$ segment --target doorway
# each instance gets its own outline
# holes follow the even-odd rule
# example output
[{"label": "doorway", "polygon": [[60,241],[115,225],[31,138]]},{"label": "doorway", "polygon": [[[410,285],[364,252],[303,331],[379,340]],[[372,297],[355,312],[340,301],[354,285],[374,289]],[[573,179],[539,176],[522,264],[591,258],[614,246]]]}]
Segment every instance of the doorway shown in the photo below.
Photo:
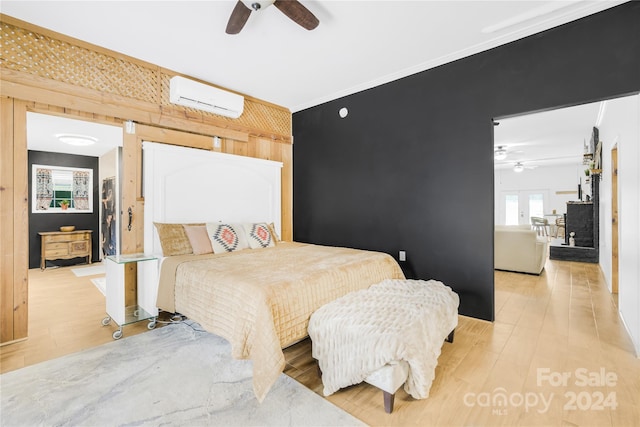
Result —
[{"label": "doorway", "polygon": [[[583,154],[593,152],[593,147],[589,147],[592,127],[598,128],[602,155],[601,172],[595,179],[600,179],[600,206],[599,217],[600,265],[612,293],[623,283],[617,277],[623,274],[623,268],[619,266],[621,249],[628,233],[623,233],[618,214],[621,204],[618,197],[629,193],[634,177],[619,182],[618,163],[632,163],[637,139],[638,119],[637,115],[638,95],[634,94],[576,106],[494,120],[494,146],[495,224],[516,223],[514,219],[517,211],[519,225],[528,216],[525,206],[526,196],[520,197],[520,191],[534,192],[540,189],[547,190],[547,197],[544,201],[544,213],[552,227],[555,219],[566,212],[566,204],[569,200],[586,202],[589,198],[592,160]],[[638,203],[635,196],[627,198],[627,209]],[[618,150],[625,148],[630,155],[619,157]],[[511,215],[508,220],[507,196],[511,203]],[[523,166],[516,172],[516,164]],[[498,153],[503,158],[498,161]]]},{"label": "doorway", "polygon": [[[69,192],[63,194],[72,201],[71,209],[62,210],[52,201],[50,206],[29,209],[29,269],[40,265],[40,242],[38,232],[57,232],[61,226],[74,226],[76,230],[86,230],[91,233],[93,262],[100,260],[104,254],[103,247],[104,226],[103,216],[104,198],[101,193],[107,179],[112,178],[116,184],[111,199],[117,208],[120,161],[121,156],[120,152],[123,139],[121,127],[90,122],[67,117],[31,112],[27,112],[26,117],[28,161],[29,173],[31,180],[29,190],[31,201],[37,197],[46,199],[41,192],[56,194],[55,180],[51,179],[52,184],[47,185],[48,190],[35,182],[31,173],[37,163],[40,169],[51,170],[53,179],[57,170],[84,168],[89,175],[88,185],[83,190],[83,194],[90,200],[85,210],[73,209],[73,202],[77,195]],[[51,260],[46,262],[46,266],[53,267],[70,265],[77,260]],[[69,188],[75,186],[75,178],[73,183],[69,182]],[[118,233],[112,233],[116,239]]]},{"label": "doorway", "polygon": [[[74,208],[76,177],[69,183],[70,189],[64,196],[70,198],[72,203],[68,209],[59,209],[54,198],[50,205],[32,209],[34,198],[42,199],[42,182],[31,182],[29,189],[30,200],[28,217],[29,241],[29,267],[27,284],[29,299],[32,303],[29,307],[28,328],[32,330],[43,330],[42,323],[48,321],[52,326],[60,323],[59,317],[76,301],[86,308],[74,310],[75,329],[84,330],[92,326],[95,309],[104,310],[105,278],[104,268],[100,262],[107,253],[104,249],[104,235],[115,238],[119,234],[115,228],[105,229],[105,223],[118,227],[117,222],[110,223],[104,215],[105,204],[118,208],[123,131],[121,126],[102,124],[69,117],[27,111],[26,116],[26,134],[28,169],[29,176],[38,168],[52,171],[53,195],[58,190],[53,179],[56,170],[85,168],[90,178],[84,190],[89,201],[85,210]],[[41,271],[41,244],[40,233],[55,233],[56,240],[64,237],[61,226],[75,226],[73,233],[82,232],[91,236],[91,265],[87,265],[82,258],[72,258],[75,253],[71,253],[58,259],[47,259],[44,263],[45,268]],[[113,184],[110,200],[105,201],[102,190],[107,182]],[[52,342],[61,339],[57,327],[47,328]],[[42,298],[48,299],[50,304],[39,304]],[[117,239],[110,246],[117,249]],[[53,255],[61,256],[55,252],[58,248],[53,248]],[[55,347],[47,350],[56,351]]]},{"label": "doorway", "polygon": [[618,208],[618,149],[616,143],[611,151],[611,213],[612,217],[611,220],[612,228],[611,233],[612,237],[611,252],[611,291],[614,295],[618,293],[619,269],[618,249],[619,245]]}]

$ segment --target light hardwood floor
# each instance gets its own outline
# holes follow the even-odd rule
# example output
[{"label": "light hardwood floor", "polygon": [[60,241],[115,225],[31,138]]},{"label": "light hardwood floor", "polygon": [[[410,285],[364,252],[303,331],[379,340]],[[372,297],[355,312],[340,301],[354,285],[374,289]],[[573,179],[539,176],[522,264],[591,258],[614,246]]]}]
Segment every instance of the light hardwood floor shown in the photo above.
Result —
[{"label": "light hardwood floor", "polygon": [[[429,398],[415,401],[401,389],[396,396],[394,413],[384,413],[381,391],[365,383],[339,391],[326,399],[370,425],[379,426],[484,426],[505,425],[568,426],[581,425],[614,426],[640,426],[640,362],[617,314],[616,301],[608,292],[598,265],[549,260],[541,277],[496,271],[496,321],[492,323],[461,316],[453,344],[444,343]],[[87,278],[76,278],[68,267],[44,272],[30,270],[30,339],[1,348],[2,373],[14,369],[111,341],[114,326],[101,327],[100,321],[104,316],[104,299]],[[285,350],[287,366],[284,372],[322,396],[322,384],[311,356],[311,345],[308,339]],[[146,331],[146,322],[125,327],[125,336]],[[506,405],[493,404],[493,399],[502,395],[508,398]],[[566,385],[550,383],[563,375],[567,376]],[[580,382],[587,376],[590,382],[587,386]],[[530,404],[528,411],[522,403],[527,399]]]},{"label": "light hardwood floor", "polygon": [[[112,334],[117,328],[113,322],[105,327],[100,323],[105,316],[105,298],[90,280],[103,275],[77,277],[71,270],[88,266],[82,265],[71,266],[45,270],[35,269],[29,270],[29,336],[27,340],[0,347],[1,373],[6,372],[113,341]],[[147,321],[124,326],[124,337],[147,331]]]}]

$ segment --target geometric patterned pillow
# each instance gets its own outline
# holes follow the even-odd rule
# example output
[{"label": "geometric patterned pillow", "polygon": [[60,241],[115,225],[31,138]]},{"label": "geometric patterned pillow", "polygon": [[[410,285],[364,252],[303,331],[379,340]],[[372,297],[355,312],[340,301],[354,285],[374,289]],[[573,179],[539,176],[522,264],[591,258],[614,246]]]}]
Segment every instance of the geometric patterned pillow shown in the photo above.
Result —
[{"label": "geometric patterned pillow", "polygon": [[244,229],[248,242],[249,246],[253,249],[259,248],[263,248],[275,246],[274,240],[270,231],[269,226],[265,223],[256,223],[250,224],[244,224]]},{"label": "geometric patterned pillow", "polygon": [[244,236],[243,230],[237,230],[235,226],[231,224],[217,223],[207,223],[207,231],[214,253],[232,252],[248,248],[248,245]]}]

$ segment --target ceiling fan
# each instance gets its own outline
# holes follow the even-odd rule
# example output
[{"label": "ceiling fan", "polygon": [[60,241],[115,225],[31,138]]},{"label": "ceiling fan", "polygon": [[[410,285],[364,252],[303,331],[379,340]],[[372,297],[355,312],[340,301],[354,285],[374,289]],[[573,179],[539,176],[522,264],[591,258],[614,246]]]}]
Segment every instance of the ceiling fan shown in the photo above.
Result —
[{"label": "ceiling fan", "polygon": [[273,4],[277,8],[289,18],[307,30],[312,30],[318,26],[319,20],[304,6],[298,0],[238,0],[229,19],[226,29],[226,34],[237,34],[241,31],[248,19],[252,11],[259,11],[264,9]]},{"label": "ceiling fan", "polygon": [[498,160],[498,161],[506,159],[509,154],[523,153],[523,151],[519,150],[518,151],[514,151],[510,149],[505,145],[500,145],[495,147],[494,152],[494,160]]},{"label": "ceiling fan", "polygon": [[537,165],[528,166],[524,166],[522,162],[518,162],[514,165],[513,170],[516,172],[521,172],[525,169],[534,169],[538,167]]}]

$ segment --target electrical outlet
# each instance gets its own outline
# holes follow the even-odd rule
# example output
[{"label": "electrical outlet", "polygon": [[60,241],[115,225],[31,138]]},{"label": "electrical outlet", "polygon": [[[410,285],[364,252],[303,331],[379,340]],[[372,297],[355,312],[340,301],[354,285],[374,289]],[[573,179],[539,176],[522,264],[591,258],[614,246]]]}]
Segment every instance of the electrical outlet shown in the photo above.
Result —
[{"label": "electrical outlet", "polygon": [[399,251],[399,261],[406,261],[406,252],[404,251]]}]

